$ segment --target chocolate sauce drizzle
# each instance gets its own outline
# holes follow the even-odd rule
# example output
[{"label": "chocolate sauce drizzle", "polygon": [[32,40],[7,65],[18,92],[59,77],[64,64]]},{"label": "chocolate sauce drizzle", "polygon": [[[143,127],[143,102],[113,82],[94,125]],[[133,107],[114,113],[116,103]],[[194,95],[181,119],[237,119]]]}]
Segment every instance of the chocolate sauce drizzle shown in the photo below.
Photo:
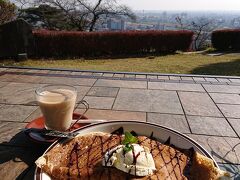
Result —
[{"label": "chocolate sauce drizzle", "polygon": [[[167,167],[166,168],[168,175],[169,176],[165,178],[168,179],[168,178],[172,179],[172,174],[176,179],[178,178],[176,170],[179,169],[180,175],[181,177],[185,176],[185,174],[183,172],[184,170],[187,166],[183,169],[181,168],[180,164],[182,160],[181,156],[185,155],[180,151],[177,151],[177,149],[171,148],[171,141],[170,137],[167,139],[165,143],[161,144],[160,142],[156,141],[156,145],[153,144],[153,140],[157,139],[155,137],[154,139],[153,133],[153,131],[150,136],[150,138],[147,137],[142,141],[138,144],[143,145],[146,141],[150,140],[150,147],[151,145],[150,151],[153,156],[153,151],[158,152],[152,157],[155,158],[156,156],[160,156],[164,163],[164,164],[161,168]],[[162,153],[165,149],[170,155],[170,159],[168,162],[164,157]],[[170,170],[167,168],[171,163],[172,170]],[[174,153],[169,151],[172,150],[170,149],[174,150]],[[176,162],[174,165],[174,160],[176,160]],[[158,176],[157,177],[158,179]]]},{"label": "chocolate sauce drizzle", "polygon": [[[120,144],[122,140],[123,128],[120,128],[112,133],[106,140],[103,140],[102,136],[95,136],[90,146],[85,150],[80,151],[80,144],[76,142],[70,152],[69,157],[69,161],[67,165],[68,169],[67,175],[70,179],[71,173],[71,168],[76,166],[77,170],[77,178],[80,179],[81,177],[81,172],[83,168],[87,170],[88,180],[91,175],[90,169],[94,167],[94,162],[100,162],[103,157],[106,165],[112,156],[116,151],[111,152],[106,160],[104,154]],[[145,142],[150,141],[150,152],[152,153],[153,157],[160,156],[164,163],[164,165],[160,168],[166,168],[168,175],[167,179],[173,179],[171,178],[178,179],[177,172],[178,170],[183,178],[185,174],[184,172],[186,168],[190,168],[189,167],[188,163],[184,169],[181,168],[180,164],[182,160],[183,153],[180,151],[171,148],[170,142],[170,138],[163,144],[155,140],[152,133],[149,139],[148,137],[138,143],[142,146]],[[111,179],[111,168],[105,166],[100,173],[99,178],[101,179],[104,173],[108,173],[108,179]],[[80,167],[79,159],[87,154],[87,167]],[[132,148],[133,158],[133,165],[136,165],[138,157],[139,157],[140,153],[136,154]],[[163,151],[168,152],[170,156],[170,160],[166,160],[162,153]],[[130,174],[132,170],[131,168],[126,176],[126,179],[130,179],[131,175]],[[100,148],[100,153],[94,154],[94,150]],[[152,176],[162,179],[156,174]],[[118,140],[118,143],[110,143],[114,141]],[[172,168],[170,171],[168,167],[169,164]],[[187,159],[190,162],[191,157]],[[136,174],[136,166],[135,167],[135,176]],[[151,179],[150,175],[147,179]],[[174,151],[174,153],[169,151]],[[174,162],[175,159],[175,164]],[[99,146],[100,143],[100,147]]]},{"label": "chocolate sauce drizzle", "polygon": [[74,165],[74,159],[73,155],[75,154],[76,158],[76,164],[78,172],[78,173],[77,177],[80,178],[80,172],[78,158],[78,150],[79,152],[78,147],[79,146],[77,142],[76,142],[73,147],[73,148],[70,153],[69,162],[67,166],[68,167],[68,171],[67,176],[71,177],[70,176],[70,167]]},{"label": "chocolate sauce drizzle", "polygon": [[[68,171],[67,176],[70,177],[71,175],[70,171],[72,167],[76,166],[78,174],[78,176],[77,176],[80,180],[81,175],[81,171],[83,168],[87,169],[88,178],[89,178],[91,174],[89,171],[90,167],[91,169],[93,165],[93,162],[97,162],[98,160],[102,160],[106,152],[104,152],[104,146],[107,146],[107,150],[109,153],[109,150],[115,147],[119,144],[121,143],[121,135],[115,135],[111,134],[111,136],[104,141],[103,142],[102,136],[95,136],[90,146],[84,151],[84,149],[81,153],[79,150],[79,144],[77,143],[74,144],[72,149],[70,152],[68,160],[69,159],[68,165],[67,163]],[[78,158],[79,160],[80,158],[87,154],[87,168],[85,167],[79,167],[79,163]],[[98,149],[99,147],[99,140],[100,142],[101,153],[99,154],[93,154],[95,149]],[[117,140],[118,138],[119,142],[113,145],[110,145],[113,138],[116,140]],[[106,164],[109,160],[110,159],[104,159]],[[90,154],[92,154],[91,160],[90,158]]]}]

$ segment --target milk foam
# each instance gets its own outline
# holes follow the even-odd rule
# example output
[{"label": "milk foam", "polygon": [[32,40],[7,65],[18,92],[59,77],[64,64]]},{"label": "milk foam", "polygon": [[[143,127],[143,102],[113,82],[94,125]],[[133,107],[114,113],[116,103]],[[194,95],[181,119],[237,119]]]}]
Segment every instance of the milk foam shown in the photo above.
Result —
[{"label": "milk foam", "polygon": [[72,119],[72,115],[74,108],[76,100],[76,93],[70,90],[64,89],[55,89],[57,90],[45,91],[41,92],[39,96],[38,97],[38,102],[42,112],[45,118],[45,125],[47,129],[52,129],[61,131],[65,131],[66,130],[70,127]]}]

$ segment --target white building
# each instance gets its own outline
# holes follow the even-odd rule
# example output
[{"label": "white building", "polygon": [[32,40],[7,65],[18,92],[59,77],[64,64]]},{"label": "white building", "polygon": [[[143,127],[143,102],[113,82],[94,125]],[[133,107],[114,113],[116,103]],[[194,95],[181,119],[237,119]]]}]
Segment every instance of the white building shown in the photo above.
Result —
[{"label": "white building", "polygon": [[125,30],[125,21],[123,20],[113,19],[109,19],[107,22],[107,28],[112,31],[121,31]]}]

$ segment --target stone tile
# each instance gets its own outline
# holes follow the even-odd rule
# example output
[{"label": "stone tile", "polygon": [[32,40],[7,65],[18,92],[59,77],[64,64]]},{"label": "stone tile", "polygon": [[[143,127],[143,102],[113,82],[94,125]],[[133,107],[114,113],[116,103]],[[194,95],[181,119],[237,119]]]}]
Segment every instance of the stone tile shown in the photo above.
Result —
[{"label": "stone tile", "polygon": [[0,67],[0,72],[6,71],[8,68],[4,68]]},{"label": "stone tile", "polygon": [[240,165],[234,164],[228,164],[218,163],[218,164],[220,168],[221,169],[228,172],[229,174],[230,172],[230,178],[233,180],[239,180],[240,178]]},{"label": "stone tile", "polygon": [[218,104],[218,106],[225,116],[231,118],[240,118],[240,105],[234,105],[222,104]]},{"label": "stone tile", "polygon": [[209,92],[213,92],[228,93],[238,93],[239,95],[240,91],[240,86],[223,85],[204,85],[206,84],[203,85],[205,89]]},{"label": "stone tile", "polygon": [[70,71],[63,71],[59,70],[61,71],[56,71],[56,74],[67,75],[69,75],[73,72],[69,70]]},{"label": "stone tile", "polygon": [[[0,88],[0,102],[3,103],[15,104],[19,104],[36,105],[37,104],[35,96],[35,90],[41,85],[35,84],[16,83],[10,83],[10,84],[2,88]],[[85,94],[87,93],[90,88],[91,87],[83,86],[75,86],[77,89],[79,98],[82,99]]]},{"label": "stone tile", "polygon": [[50,70],[45,70],[41,69],[41,71],[40,69],[38,73],[42,74],[43,75],[47,75],[48,74]]},{"label": "stone tile", "polygon": [[76,102],[76,106],[78,106],[78,104],[82,104],[79,102],[84,99],[83,98],[85,97],[85,95],[79,94],[77,96]]},{"label": "stone tile", "polygon": [[228,163],[239,164],[240,154],[240,140],[239,138],[223,137],[208,136],[198,135],[187,135],[189,136],[195,140],[201,145],[208,150],[208,151],[213,157],[217,162],[222,163]]},{"label": "stone tile", "polygon": [[8,72],[14,72],[12,73],[16,72],[21,73],[29,71],[28,70],[28,69],[14,68],[9,68],[5,71]]},{"label": "stone tile", "polygon": [[227,82],[225,83],[232,82],[228,79],[226,78],[218,78],[216,79],[220,82]]},{"label": "stone tile", "polygon": [[217,79],[213,78],[205,78],[206,81],[211,82],[218,82]]},{"label": "stone tile", "polygon": [[134,79],[135,78],[135,74],[125,74],[125,76],[123,77],[128,78],[133,78]]},{"label": "stone tile", "polygon": [[66,75],[70,75],[71,73],[71,71],[57,71],[51,70],[47,73],[50,74],[57,74]]},{"label": "stone tile", "polygon": [[109,97],[99,97],[89,96],[85,96],[84,99],[85,100],[89,103],[89,107],[91,108],[98,109],[111,109],[115,98]]},{"label": "stone tile", "polygon": [[236,86],[240,86],[240,83],[234,83],[230,82],[232,83],[226,83],[229,85]]},{"label": "stone tile", "polygon": [[216,85],[228,85],[228,83],[224,82],[211,82],[211,84]]},{"label": "stone tile", "polygon": [[77,75],[75,76],[82,75],[82,72],[74,71],[70,73],[72,74],[70,75]]},{"label": "stone tile", "polygon": [[189,92],[179,92],[179,96],[186,114],[189,115],[209,116],[222,117],[222,115],[214,103],[211,99],[207,94],[207,93]]},{"label": "stone tile", "polygon": [[27,74],[31,73],[32,74],[39,73],[43,70],[35,69],[28,69],[26,73],[23,74]]},{"label": "stone tile", "polygon": [[51,84],[61,84],[78,85],[82,85],[91,86],[95,83],[96,79],[79,78],[75,78],[61,77],[47,77],[43,79],[42,83]]},{"label": "stone tile", "polygon": [[118,80],[112,80],[98,79],[94,86],[98,86],[115,87],[132,88],[145,88],[146,90],[147,86],[147,82],[141,81],[134,81]]},{"label": "stone tile", "polygon": [[43,76],[31,75],[18,75],[18,78],[15,79],[14,82],[27,83],[36,83],[34,84],[38,83],[42,83],[40,82],[42,81],[44,77]]},{"label": "stone tile", "polygon": [[158,76],[156,75],[147,75],[147,78],[150,79],[158,79]]},{"label": "stone tile", "polygon": [[231,82],[236,83],[240,83],[240,78],[238,79],[230,79]]},{"label": "stone tile", "polygon": [[94,76],[103,76],[103,73],[95,73],[91,74]]},{"label": "stone tile", "polygon": [[142,79],[146,79],[146,75],[136,75],[136,78]]},{"label": "stone tile", "polygon": [[165,80],[169,80],[169,76],[158,76],[158,79]]},{"label": "stone tile", "polygon": [[8,143],[9,146],[9,143],[14,136],[21,131],[22,130],[20,129],[25,127],[27,123],[23,123],[9,122],[1,122],[0,120],[0,143]]},{"label": "stone tile", "polygon": [[195,81],[196,84],[211,84],[211,82],[205,81]]},{"label": "stone tile", "polygon": [[[27,170],[28,166],[25,162],[20,159],[16,157],[14,157],[14,154],[11,155],[15,158],[7,161],[9,162],[4,162],[0,164],[0,173],[1,179],[8,180],[14,179],[18,179],[25,170]],[[5,153],[1,152],[1,150],[0,149],[0,153],[2,156],[5,155],[5,157],[7,152],[5,150]]]},{"label": "stone tile", "polygon": [[180,83],[180,81],[178,80],[165,80],[165,82],[176,83]]},{"label": "stone tile", "polygon": [[[86,116],[90,119],[98,119],[115,120],[127,121],[130,120],[141,121],[146,122],[146,113],[142,112],[124,111],[106,110],[90,109],[89,109],[86,114]],[[83,113],[83,109],[78,109],[74,112]]]},{"label": "stone tile", "polygon": [[92,76],[93,73],[91,72],[82,72],[81,75],[88,76]]},{"label": "stone tile", "polygon": [[169,76],[169,79],[172,80],[181,80],[180,76]]},{"label": "stone tile", "polygon": [[90,89],[92,87],[82,86],[75,86],[77,89],[77,93],[78,91],[77,96],[76,104],[80,102],[78,101],[81,101]]},{"label": "stone tile", "polygon": [[185,118],[185,116],[181,115],[162,114],[157,113],[148,113],[147,116],[147,122],[155,123],[161,125],[166,126],[170,128],[174,129],[183,133],[190,133],[190,131],[187,122]]},{"label": "stone tile", "polygon": [[5,106],[1,106],[0,109],[1,114],[0,115],[0,120],[3,121],[9,121],[22,122],[38,107],[34,106],[30,106],[16,105],[3,105]]},{"label": "stone tile", "polygon": [[[0,88],[5,86],[6,85],[10,83],[8,82],[1,82],[0,80]],[[1,88],[0,91],[1,93]]]},{"label": "stone tile", "polygon": [[183,83],[192,84],[197,84],[193,81],[183,80],[180,80],[179,83]]},{"label": "stone tile", "polygon": [[96,96],[111,97],[116,97],[116,96],[118,92],[119,88],[105,87],[92,87],[90,91],[89,91],[87,95],[90,96]]},{"label": "stone tile", "polygon": [[234,119],[228,118],[228,120],[234,129],[237,133],[240,138],[240,119]]},{"label": "stone tile", "polygon": [[104,72],[103,77],[113,77],[114,74],[112,73],[105,73]]},{"label": "stone tile", "polygon": [[29,169],[31,165],[32,167],[39,156],[40,157],[47,148],[50,145],[38,144],[30,141],[28,142],[29,146],[28,147],[24,147],[4,146],[0,146],[0,157],[1,155],[0,173],[1,179],[7,180],[18,179],[25,179],[21,176],[25,176]]},{"label": "stone tile", "polygon": [[43,116],[43,115],[39,107],[37,107],[37,109],[32,112],[24,121],[25,122],[30,122],[35,119],[39,117]]},{"label": "stone tile", "polygon": [[[34,111],[26,118],[24,122],[30,122],[35,119],[40,117],[43,116],[43,115],[40,108],[39,107]],[[77,111],[76,107],[77,109],[77,103],[74,110],[74,112],[78,112]],[[81,106],[83,105],[78,105]],[[83,108],[82,111],[83,113]]]},{"label": "stone tile", "polygon": [[240,95],[238,94],[231,94],[215,93],[209,93],[211,97],[212,97],[215,102],[215,103],[219,103],[234,104],[240,104]]},{"label": "stone tile", "polygon": [[35,97],[35,91],[38,86],[39,88],[39,85],[38,84],[22,83],[10,83],[5,86],[1,88],[0,89],[0,101],[1,103],[20,104],[36,104]]},{"label": "stone tile", "polygon": [[[156,79],[148,79],[148,82],[165,82],[170,80],[166,80]],[[178,80],[178,82],[179,82],[179,81]]]},{"label": "stone tile", "polygon": [[92,87],[88,86],[75,86],[75,87],[77,90],[78,95],[82,95],[85,96],[90,89]]},{"label": "stone tile", "polygon": [[[213,135],[224,136],[228,136],[237,137],[236,133],[233,130],[226,120],[225,118],[204,117],[195,116],[187,116],[188,121],[191,129],[193,133],[207,135]],[[220,123],[220,127],[219,125]]]},{"label": "stone tile", "polygon": [[120,74],[116,73],[116,75],[115,73],[113,77],[119,78],[123,78],[124,76],[124,74]]},{"label": "stone tile", "polygon": [[113,109],[118,110],[138,111],[151,112],[169,113],[178,114],[183,114],[183,112],[177,95],[176,92],[170,91],[149,90],[133,89],[120,89],[116,100]]},{"label": "stone tile", "polygon": [[193,81],[193,78],[191,77],[185,77],[181,76],[181,80],[192,81]]},{"label": "stone tile", "polygon": [[201,81],[201,82],[206,80],[202,77],[193,77],[193,80],[196,81]]},{"label": "stone tile", "polygon": [[0,81],[4,81],[11,82],[15,81],[18,77],[20,75],[12,74],[5,74],[1,76],[0,77]]},{"label": "stone tile", "polygon": [[174,83],[158,82],[148,82],[148,88],[151,89],[155,89],[170,90],[187,91],[195,91],[204,92],[204,90],[200,84],[196,84],[180,83]]}]

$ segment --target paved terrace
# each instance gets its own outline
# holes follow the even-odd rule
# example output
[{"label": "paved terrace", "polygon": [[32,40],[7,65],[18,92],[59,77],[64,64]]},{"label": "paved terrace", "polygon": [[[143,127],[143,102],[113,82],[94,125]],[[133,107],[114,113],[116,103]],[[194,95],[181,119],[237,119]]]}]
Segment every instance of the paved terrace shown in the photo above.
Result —
[{"label": "paved terrace", "polygon": [[[23,128],[29,121],[41,115],[40,111],[35,101],[34,90],[38,87],[45,84],[67,84],[74,85],[78,91],[78,101],[84,99],[90,103],[90,109],[87,113],[88,118],[115,120],[135,120],[155,123],[173,128],[193,138],[209,151],[222,168],[230,171],[235,179],[240,179],[240,111],[240,77],[201,76],[156,74],[132,73],[97,72],[48,69],[38,69],[0,68],[0,142],[0,177],[6,176],[10,179],[17,177],[20,179],[32,179],[34,171],[34,160],[43,153],[47,146],[34,143],[30,141],[20,132],[19,128]],[[83,108],[79,105],[76,111],[81,113]]]}]

